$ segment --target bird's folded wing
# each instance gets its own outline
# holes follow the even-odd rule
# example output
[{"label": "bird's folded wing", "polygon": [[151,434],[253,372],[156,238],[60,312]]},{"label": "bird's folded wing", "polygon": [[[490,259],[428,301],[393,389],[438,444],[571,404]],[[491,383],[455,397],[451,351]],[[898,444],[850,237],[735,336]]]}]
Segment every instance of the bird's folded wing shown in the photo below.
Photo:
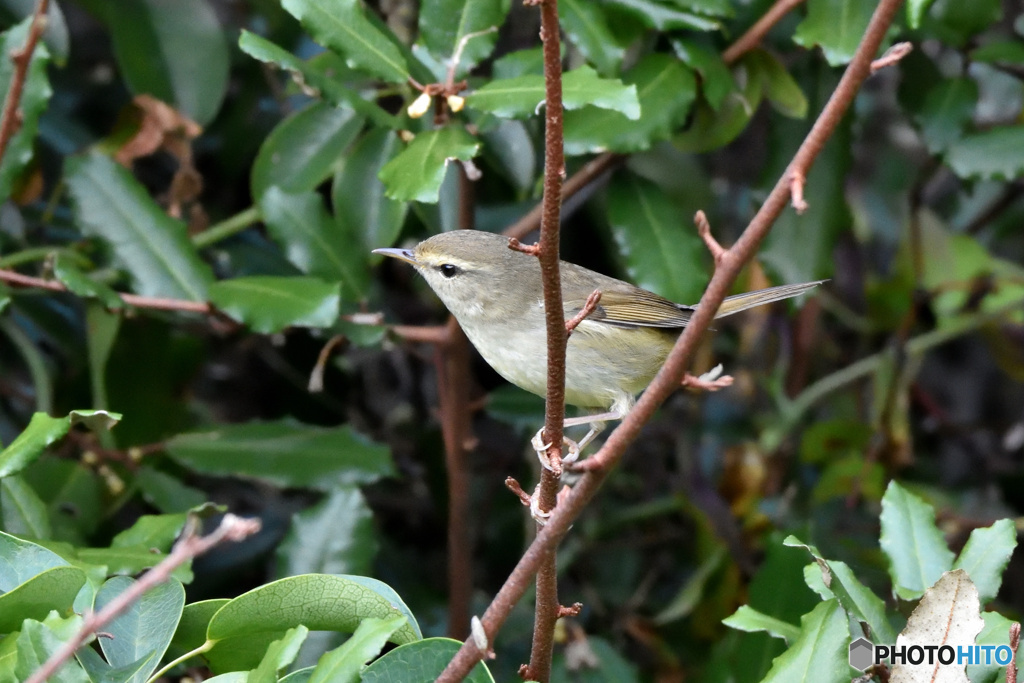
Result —
[{"label": "bird's folded wing", "polygon": [[[638,288],[631,287],[601,292],[601,298],[597,307],[587,320],[620,327],[682,328],[686,325],[692,313],[690,307],[682,306],[651,292]],[[583,310],[586,301],[574,300],[566,300],[564,306],[568,318]]]}]

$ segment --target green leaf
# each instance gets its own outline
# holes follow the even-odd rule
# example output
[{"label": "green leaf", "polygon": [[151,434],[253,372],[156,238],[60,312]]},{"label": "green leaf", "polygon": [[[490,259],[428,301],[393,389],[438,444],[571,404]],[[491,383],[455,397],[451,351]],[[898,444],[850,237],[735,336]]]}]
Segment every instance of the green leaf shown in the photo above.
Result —
[{"label": "green leaf", "polygon": [[723,624],[742,631],[751,632],[764,631],[777,638],[781,638],[792,644],[800,636],[801,629],[789,623],[762,613],[746,605],[741,605],[734,614],[723,620]]},{"label": "green leaf", "polygon": [[808,0],[807,15],[797,28],[793,39],[797,44],[809,49],[816,45],[820,46],[828,63],[833,66],[840,66],[850,62],[865,33],[870,18],[875,8],[874,4],[860,0]]},{"label": "green leaf", "polygon": [[[77,549],[74,556],[80,564],[84,564],[107,567],[107,575],[133,575],[138,574],[157,565],[166,555],[161,552],[155,552],[152,547],[141,545],[126,547],[96,548],[86,547]],[[175,569],[171,576],[184,583],[192,582],[193,578],[190,561]]]},{"label": "green leaf", "polygon": [[[985,625],[974,641],[977,645],[998,647],[1007,645],[1010,628],[1014,621],[998,613],[987,611],[982,611],[981,616]],[[987,663],[982,664],[976,663],[967,665],[966,670],[968,680],[972,683],[1002,683],[1006,680],[1005,667],[999,666],[996,662],[994,657]],[[1020,663],[1024,650],[1018,645],[1016,656],[1016,661]]]},{"label": "green leaf", "polygon": [[[408,204],[388,198],[385,194],[385,187],[378,177],[382,168],[397,155],[402,148],[397,134],[382,128],[377,128],[370,131],[354,145],[337,169],[332,188],[332,200],[335,221],[340,228],[341,242],[347,244],[360,244],[368,251],[374,248],[391,246],[398,237],[407,214]],[[348,251],[367,273],[368,260],[366,254],[350,248]],[[369,283],[369,276],[363,282]],[[364,288],[359,294],[365,294]]]},{"label": "green leaf", "polygon": [[229,70],[229,52],[224,33],[210,4],[205,0],[176,0],[172,2],[157,0],[120,0],[106,9],[105,18],[111,33],[115,55],[123,77],[134,94],[147,93],[171,104],[201,125],[207,125],[218,112],[227,89]]},{"label": "green leaf", "polygon": [[218,610],[209,623],[207,634],[208,640],[219,641],[237,636],[282,632],[301,623],[311,630],[323,630],[353,633],[363,619],[370,617],[385,619],[395,616],[405,616],[409,621],[388,638],[390,643],[403,644],[421,639],[422,635],[408,608],[386,584],[364,577],[313,574],[282,579],[256,588],[230,601]]},{"label": "green leaf", "polygon": [[0,633],[7,633],[18,629],[24,618],[43,619],[52,609],[62,613],[70,609],[77,594],[86,581],[86,574],[82,569],[72,566],[57,554],[37,544],[0,532]]},{"label": "green leaf", "polygon": [[0,528],[7,532],[28,539],[47,539],[52,537],[52,530],[46,505],[19,474],[0,478]]},{"label": "green leaf", "polygon": [[953,564],[953,569],[962,569],[966,571],[979,591],[979,598],[982,605],[994,600],[999,590],[1004,572],[1017,543],[1016,531],[1013,521],[1009,519],[1001,519],[988,527],[974,529],[959,556]]},{"label": "green leaf", "polygon": [[946,161],[956,174],[963,178],[1002,179],[1011,180],[1024,175],[1024,156],[1018,153],[1024,143],[1024,124],[994,128],[984,132],[969,134],[954,142],[948,149]]},{"label": "green leaf", "polygon": [[736,89],[736,85],[729,68],[722,59],[718,51],[706,47],[691,40],[677,39],[672,41],[673,48],[677,56],[688,66],[699,74],[701,90],[707,102],[713,110],[718,110],[729,93]]},{"label": "green leaf", "polygon": [[277,186],[287,192],[296,193],[313,190],[329,176],[349,145],[362,129],[364,122],[352,109],[335,107],[323,102],[314,102],[305,108],[291,115],[275,127],[261,146],[252,168],[251,186],[253,197],[260,201],[270,186]]},{"label": "green leaf", "polygon": [[[366,99],[357,91],[348,87],[337,81],[329,71],[322,67],[319,60],[314,59],[303,61],[283,48],[255,34],[243,29],[240,35],[238,44],[242,51],[263,62],[275,65],[289,72],[294,80],[307,90],[311,89],[328,103],[337,106],[346,105],[357,113],[381,126],[397,129],[401,123],[401,119],[388,113],[374,102]],[[320,53],[326,55],[338,58],[332,53]]]},{"label": "green leaf", "polygon": [[836,600],[829,600],[821,603],[810,612],[801,618],[800,635],[789,649],[775,660],[763,683],[837,683],[849,681],[848,646],[850,635],[847,616]]},{"label": "green leaf", "polygon": [[64,254],[58,254],[53,261],[53,273],[55,278],[67,287],[69,291],[80,297],[87,298],[96,298],[105,307],[112,310],[124,309],[125,305],[119,294],[105,284],[88,276],[78,268],[75,262]]},{"label": "green leaf", "polygon": [[763,85],[762,91],[777,111],[791,118],[803,118],[807,116],[808,102],[795,79],[775,56],[765,50],[754,50],[745,55],[744,64],[750,69],[752,77],[761,78]]},{"label": "green leaf", "polygon": [[607,191],[607,214],[613,236],[631,281],[639,286],[681,303],[696,303],[708,280],[704,246],[695,229],[688,227],[688,221],[679,208],[654,184],[633,174],[624,173],[615,175]]},{"label": "green leaf", "polygon": [[267,648],[266,653],[256,668],[248,676],[246,683],[277,683],[279,672],[289,666],[295,660],[301,646],[308,635],[309,630],[301,624],[293,628],[288,629],[280,639],[276,640]]},{"label": "green leaf", "polygon": [[[174,578],[166,582],[153,587],[130,605],[103,629],[113,637],[98,639],[107,661],[114,667],[128,666],[141,660],[146,661],[129,680],[130,683],[144,683],[156,669],[174,634],[185,602],[184,587]],[[118,576],[106,581],[96,596],[96,610],[100,610],[135,583],[134,579]]]},{"label": "green leaf", "polygon": [[105,411],[72,411],[67,417],[54,418],[42,413],[35,413],[24,431],[0,452],[0,478],[15,474],[37,459],[48,446],[63,438],[74,424],[82,423],[92,429],[109,429],[121,419],[121,414]]},{"label": "green leaf", "polygon": [[338,486],[370,483],[386,476],[393,476],[394,470],[387,447],[372,443],[346,426],[337,428],[321,428],[277,422],[225,425],[215,430],[178,435],[167,442],[167,452],[182,465],[206,474],[226,476],[245,476],[288,487],[309,487],[321,490],[329,490]]},{"label": "green leaf", "polygon": [[911,28],[917,30],[920,26],[923,18],[934,0],[908,0],[906,10],[908,23]]},{"label": "green leaf", "polygon": [[481,144],[462,128],[449,126],[416,135],[411,144],[383,167],[377,176],[385,184],[387,197],[401,201],[412,200],[429,203],[437,203],[449,159],[471,160],[479,151]]},{"label": "green leaf", "polygon": [[[17,649],[14,681],[23,681],[40,668],[49,658],[57,653],[81,626],[82,618],[76,615],[64,620],[53,614],[41,621],[30,618],[25,620],[20,633],[16,637]],[[48,683],[91,683],[89,676],[75,659],[68,659],[55,674],[47,678]]]},{"label": "green leaf", "polygon": [[255,332],[267,334],[274,333],[290,326],[319,327],[330,327],[337,319],[340,302],[340,284],[328,282],[315,278],[303,277],[254,276],[220,281],[209,287],[210,302],[233,319],[248,326]]},{"label": "green leaf", "polygon": [[929,152],[936,154],[944,151],[961,140],[964,129],[971,120],[978,98],[978,87],[973,79],[965,77],[944,79],[930,89],[919,111],[915,117],[921,127],[921,133]]},{"label": "green leaf", "polygon": [[196,649],[205,643],[209,622],[218,611],[230,601],[227,599],[211,599],[188,604],[183,608],[179,622],[171,642],[169,654],[173,656]]},{"label": "green leaf", "polygon": [[808,545],[791,535],[783,541],[784,545],[791,547],[804,547],[817,562],[811,568],[817,570],[818,578],[822,580],[822,585],[827,584],[829,593],[824,599],[835,597],[849,614],[869,626],[875,642],[882,643],[895,643],[897,635],[888,620],[885,604],[874,592],[860,582],[846,563],[833,560],[826,560],[814,546]]},{"label": "green leaf", "polygon": [[370,572],[378,546],[373,523],[373,515],[360,490],[352,485],[334,489],[319,503],[293,516],[291,529],[277,549],[277,566],[280,577],[311,573],[338,574],[366,574]]},{"label": "green leaf", "polygon": [[605,11],[600,5],[584,0],[561,0],[558,4],[560,24],[567,37],[596,68],[599,73],[607,75],[617,73],[626,50],[618,43],[610,27]]},{"label": "green leaf", "polygon": [[946,0],[939,0],[932,6],[930,15],[925,20],[925,29],[939,40],[953,48],[967,46],[974,41],[974,36],[985,31],[1002,18],[1002,2],[998,0],[973,0],[969,2],[961,2]]},{"label": "green leaf", "polygon": [[577,111],[570,111],[565,113],[565,150],[568,156],[608,151],[630,152],[648,149],[654,142],[666,138],[684,122],[696,97],[696,80],[693,73],[677,60],[665,54],[653,54],[644,58],[622,77],[624,83],[636,86],[642,116],[633,122],[620,112],[589,106]]},{"label": "green leaf", "polygon": [[[361,683],[428,683],[437,679],[448,663],[455,655],[463,643],[447,638],[429,638],[413,643],[406,644],[392,650],[369,665],[362,673]],[[493,683],[494,679],[483,662],[478,662],[464,680],[468,683]]]},{"label": "green leaf", "polygon": [[141,295],[205,301],[207,288],[212,279],[210,268],[200,258],[187,236],[185,224],[169,216],[156,204],[142,185],[125,169],[108,157],[95,153],[67,159],[65,176],[74,204],[75,219],[82,233],[106,238],[132,277],[135,290]]},{"label": "green leaf", "polygon": [[619,7],[638,18],[647,26],[662,31],[668,31],[674,29],[685,29],[701,31],[715,31],[721,27],[720,23],[697,14],[676,9],[660,3],[655,0],[608,0],[609,4]]},{"label": "green leaf", "polygon": [[[564,74],[563,79],[563,104],[566,110],[580,109],[588,105],[598,108],[619,112],[632,121],[639,119],[641,112],[635,85],[625,85],[617,79],[603,79],[589,66],[584,65]],[[545,90],[544,77],[539,75],[527,75],[505,80],[493,80],[466,97],[467,105],[506,118],[523,118],[535,115],[545,100]]]},{"label": "green leaf", "polygon": [[312,191],[292,194],[272,186],[259,204],[269,234],[284,250],[289,261],[305,273],[329,281],[341,281],[345,297],[358,301],[364,297],[370,281],[369,261],[366,250],[361,250],[348,239],[344,230],[328,213],[320,194]]},{"label": "green leaf", "polygon": [[[9,141],[0,163],[0,204],[7,200],[17,179],[32,159],[35,139],[38,133],[39,119],[45,109],[52,94],[46,71],[49,55],[45,45],[39,43],[33,53],[26,75],[18,110],[20,114],[19,123]],[[0,93],[4,93],[1,99],[5,100],[10,91],[14,72],[14,63],[10,56],[14,51],[22,48],[26,42],[31,18],[27,18],[0,35],[0,55],[4,56],[0,61]]]},{"label": "green leaf", "polygon": [[379,655],[382,649],[397,630],[407,623],[406,617],[399,615],[387,619],[371,618],[364,619],[350,638],[341,646],[323,656],[310,676],[309,683],[359,683],[364,665],[370,660]]},{"label": "green leaf", "polygon": [[165,513],[178,513],[186,511],[203,504],[207,499],[203,492],[186,485],[174,476],[148,466],[143,466],[135,473],[135,482],[147,503]]},{"label": "green leaf", "polygon": [[447,62],[463,43],[460,59],[454,77],[459,78],[466,74],[476,65],[491,54],[498,36],[497,29],[501,27],[509,10],[509,0],[424,0],[419,7],[419,19],[420,37],[426,47],[434,56]]},{"label": "green leaf", "polygon": [[946,572],[952,567],[954,556],[947,546],[944,536],[935,525],[934,509],[894,481],[889,484],[882,501],[880,546],[889,560],[889,573],[892,580],[894,593],[905,601],[918,598]]},{"label": "green leaf", "polygon": [[181,532],[188,518],[188,513],[177,513],[175,514],[149,515],[140,516],[131,527],[117,534],[111,541],[111,548],[123,548],[137,546],[152,548],[165,552],[169,550]]},{"label": "green leaf", "polygon": [[981,62],[999,64],[1019,65],[1024,64],[1024,44],[1019,40],[1007,40],[1003,41],[992,41],[974,49],[970,54],[970,59],[975,62]]},{"label": "green leaf", "polygon": [[282,6],[300,21],[304,27],[317,42],[345,56],[350,66],[364,71],[393,83],[406,83],[410,76],[407,64],[398,47],[364,15],[364,10],[359,0],[282,0]]}]

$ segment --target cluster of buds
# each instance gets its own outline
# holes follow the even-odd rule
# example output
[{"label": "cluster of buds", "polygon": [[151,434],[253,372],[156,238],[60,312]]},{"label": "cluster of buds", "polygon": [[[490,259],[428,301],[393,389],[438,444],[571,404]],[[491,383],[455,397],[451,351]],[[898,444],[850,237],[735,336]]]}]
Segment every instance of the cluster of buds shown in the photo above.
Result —
[{"label": "cluster of buds", "polygon": [[449,85],[436,83],[425,86],[417,86],[422,92],[407,108],[407,112],[410,118],[416,119],[422,117],[430,110],[434,96],[444,96],[450,112],[460,112],[465,104],[465,98],[456,94],[466,88],[465,81]]}]

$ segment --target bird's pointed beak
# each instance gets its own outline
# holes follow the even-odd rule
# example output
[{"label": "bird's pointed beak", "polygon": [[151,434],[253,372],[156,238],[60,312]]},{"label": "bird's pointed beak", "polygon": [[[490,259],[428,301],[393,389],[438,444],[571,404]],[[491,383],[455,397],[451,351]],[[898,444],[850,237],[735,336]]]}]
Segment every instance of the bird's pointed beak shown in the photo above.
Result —
[{"label": "bird's pointed beak", "polygon": [[379,254],[404,261],[414,265],[419,265],[412,250],[407,249],[389,248],[381,248],[377,249],[374,249],[372,253]]}]

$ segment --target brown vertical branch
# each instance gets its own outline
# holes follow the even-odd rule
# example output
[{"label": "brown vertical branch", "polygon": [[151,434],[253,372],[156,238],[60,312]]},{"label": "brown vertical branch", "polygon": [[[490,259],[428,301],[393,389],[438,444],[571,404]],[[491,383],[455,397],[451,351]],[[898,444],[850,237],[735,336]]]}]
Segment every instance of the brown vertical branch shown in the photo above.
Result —
[{"label": "brown vertical branch", "polygon": [[[27,76],[33,53],[45,27],[45,19],[48,8],[49,0],[39,0],[35,8],[25,44],[22,48],[13,51],[10,55],[14,68],[10,86],[0,119],[0,160],[2,160],[8,145],[21,123],[21,117],[18,109]],[[7,55],[0,55],[1,59]]]},{"label": "brown vertical branch", "polygon": [[[754,257],[757,248],[789,201],[793,176],[804,176],[849,107],[861,85],[871,72],[871,62],[903,0],[880,0],[856,53],[835,91],[786,171],[735,245],[717,257],[715,273],[695,312],[662,369],[632,410],[597,453],[584,462],[585,475],[553,512],[481,618],[482,626],[491,641],[526,590],[527,582],[557,545],[622,456],[628,444],[632,442],[660,405],[677,387],[699,342],[744,264]],[[466,642],[437,680],[446,683],[462,680],[485,653],[473,642]]]},{"label": "brown vertical branch", "polygon": [[[472,591],[472,567],[473,541],[470,527],[471,511],[471,478],[467,455],[471,438],[471,418],[469,404],[470,353],[467,338],[452,315],[448,321],[444,343],[438,345],[435,350],[439,383],[439,398],[445,453],[449,503],[447,532],[448,550],[448,636],[464,640],[469,634]],[[474,202],[473,185],[462,166],[458,164],[459,180],[459,208],[458,221],[460,229],[472,229],[474,225]]]},{"label": "brown vertical branch", "polygon": [[[551,469],[541,468],[540,482],[536,493],[538,509],[542,515],[555,509],[560,478],[565,404],[565,362],[568,333],[565,324],[559,266],[559,235],[564,169],[562,84],[559,25],[557,0],[527,0],[539,4],[541,16],[541,35],[543,46],[545,85],[545,157],[540,240],[538,258],[541,265],[547,341],[547,382],[544,439],[548,445],[547,456],[552,465]],[[529,666],[519,672],[525,679],[546,683],[550,679],[555,624],[559,613],[557,586],[556,548],[552,546],[545,554],[537,572],[534,631]]]}]

